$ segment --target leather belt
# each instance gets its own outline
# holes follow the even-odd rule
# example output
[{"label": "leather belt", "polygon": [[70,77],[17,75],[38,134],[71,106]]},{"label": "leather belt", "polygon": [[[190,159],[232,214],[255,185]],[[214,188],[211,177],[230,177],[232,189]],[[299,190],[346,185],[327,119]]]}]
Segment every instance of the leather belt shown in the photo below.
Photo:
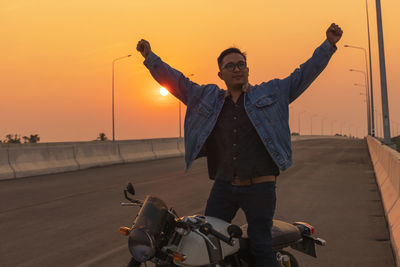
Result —
[{"label": "leather belt", "polygon": [[237,186],[249,186],[253,184],[257,184],[265,182],[274,182],[276,181],[276,177],[274,176],[262,176],[258,177],[244,180],[240,180],[238,177],[234,177],[234,178],[231,182],[232,185]]}]

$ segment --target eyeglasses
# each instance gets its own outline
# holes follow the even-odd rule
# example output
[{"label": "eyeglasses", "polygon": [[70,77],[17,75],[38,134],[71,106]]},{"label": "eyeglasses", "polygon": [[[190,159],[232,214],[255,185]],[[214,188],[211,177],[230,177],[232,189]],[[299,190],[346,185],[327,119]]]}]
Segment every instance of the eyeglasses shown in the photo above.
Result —
[{"label": "eyeglasses", "polygon": [[242,61],[240,61],[237,63],[236,64],[231,62],[227,64],[223,67],[223,69],[227,69],[227,70],[232,72],[234,71],[236,67],[240,70],[241,70],[245,69],[247,65],[246,62]]}]

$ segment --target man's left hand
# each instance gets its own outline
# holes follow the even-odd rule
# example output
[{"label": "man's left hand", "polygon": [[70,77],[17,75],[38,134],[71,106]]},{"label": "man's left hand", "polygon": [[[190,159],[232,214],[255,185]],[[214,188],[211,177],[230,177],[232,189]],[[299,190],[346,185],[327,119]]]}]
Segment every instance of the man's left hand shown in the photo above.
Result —
[{"label": "man's left hand", "polygon": [[339,26],[334,23],[332,23],[326,32],[327,39],[333,47],[341,38],[343,33],[343,32]]}]

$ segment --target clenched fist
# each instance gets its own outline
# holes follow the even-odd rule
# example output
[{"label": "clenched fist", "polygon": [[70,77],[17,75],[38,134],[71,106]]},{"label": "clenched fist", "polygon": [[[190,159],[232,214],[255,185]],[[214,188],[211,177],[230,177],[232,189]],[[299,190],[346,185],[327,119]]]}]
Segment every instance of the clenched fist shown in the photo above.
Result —
[{"label": "clenched fist", "polygon": [[138,43],[136,49],[141,53],[144,58],[148,58],[147,57],[151,51],[150,43],[147,41],[143,39],[141,39]]},{"label": "clenched fist", "polygon": [[343,32],[339,26],[334,23],[333,22],[327,30],[326,33],[327,39],[333,47],[341,38],[343,33]]}]

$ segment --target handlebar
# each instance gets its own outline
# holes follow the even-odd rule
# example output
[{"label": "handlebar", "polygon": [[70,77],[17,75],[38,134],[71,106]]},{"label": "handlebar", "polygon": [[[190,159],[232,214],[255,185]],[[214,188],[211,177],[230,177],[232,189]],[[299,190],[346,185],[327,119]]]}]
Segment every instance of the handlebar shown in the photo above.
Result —
[{"label": "handlebar", "polygon": [[221,233],[217,231],[213,228],[211,224],[207,223],[204,223],[200,229],[201,232],[207,235],[208,234],[210,234],[221,240],[231,246],[234,246],[235,242],[232,238],[228,237]]}]

